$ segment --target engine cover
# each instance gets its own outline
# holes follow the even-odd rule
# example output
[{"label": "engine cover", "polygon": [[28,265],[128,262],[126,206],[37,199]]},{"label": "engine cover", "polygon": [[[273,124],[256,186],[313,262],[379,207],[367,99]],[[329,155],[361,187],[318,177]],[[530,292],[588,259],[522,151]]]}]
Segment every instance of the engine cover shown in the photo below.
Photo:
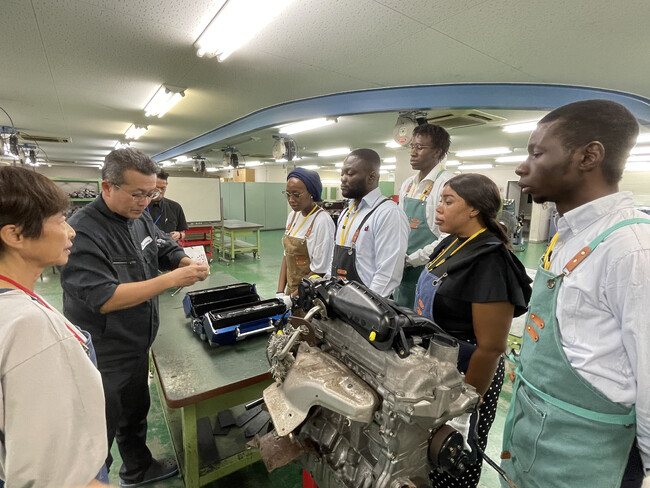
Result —
[{"label": "engine cover", "polygon": [[[348,296],[347,286],[365,286],[334,280],[324,283],[328,293],[312,294],[314,308],[302,319],[292,317],[285,329],[271,336],[267,352],[276,383],[265,390],[264,396],[275,430],[258,440],[266,467],[278,467],[279,457],[291,462],[287,453],[312,474],[319,487],[381,488],[430,487],[429,473],[435,469],[457,474],[463,470],[466,458],[462,450],[462,436],[451,436],[446,421],[477,408],[479,397],[474,388],[465,383],[456,366],[458,346],[454,339],[441,333],[431,333],[435,325],[428,329],[421,324],[414,330],[430,332],[419,335],[404,334],[399,325],[394,336],[408,345],[409,355],[400,354],[404,347],[379,348],[356,328],[346,322],[346,312],[340,305],[333,309],[337,294]],[[393,304],[365,289],[363,294],[368,293],[400,315],[407,314]],[[299,292],[304,296],[306,287],[317,288],[306,282]],[[350,311],[358,322],[359,309]]]}]

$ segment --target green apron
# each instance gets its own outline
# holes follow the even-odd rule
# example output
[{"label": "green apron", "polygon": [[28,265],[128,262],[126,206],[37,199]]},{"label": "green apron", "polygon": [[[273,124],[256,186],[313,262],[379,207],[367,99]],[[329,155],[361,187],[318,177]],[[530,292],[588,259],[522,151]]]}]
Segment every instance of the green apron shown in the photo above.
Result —
[{"label": "green apron", "polygon": [[[428,225],[426,214],[426,205],[428,198],[432,195],[428,194],[426,199],[404,198],[404,211],[408,217],[410,229],[408,240],[407,256],[416,251],[435,241],[438,237],[432,231]],[[415,307],[415,293],[417,284],[424,265],[416,267],[405,266],[401,283],[396,288],[393,293],[393,299],[398,305],[412,309]],[[437,175],[432,185],[435,185],[435,180],[446,170],[442,169]]]},{"label": "green apron", "polygon": [[[628,219],[610,228],[597,237],[565,266],[562,274],[554,276],[540,265],[536,275],[521,350],[516,369],[511,404],[506,418],[503,441],[502,467],[519,488],[573,488],[580,487],[619,488],[636,432],[635,426],[636,416],[634,407],[628,408],[610,400],[592,386],[574,370],[563,351],[556,316],[557,296],[564,277],[569,275],[610,233],[623,226],[638,223],[650,223],[644,219]],[[502,480],[502,487],[509,486]]]}]

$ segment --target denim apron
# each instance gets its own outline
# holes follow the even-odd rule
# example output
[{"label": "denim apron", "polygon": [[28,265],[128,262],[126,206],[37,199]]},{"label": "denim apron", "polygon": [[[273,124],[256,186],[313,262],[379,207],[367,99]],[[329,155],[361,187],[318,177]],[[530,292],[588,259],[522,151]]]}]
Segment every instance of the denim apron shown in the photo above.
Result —
[{"label": "denim apron", "polygon": [[[636,223],[650,223],[644,219],[629,219],[619,223],[598,236],[567,263],[562,274],[555,276],[540,265],[535,278],[520,356],[516,361],[512,399],[506,419],[503,440],[502,467],[519,488],[573,488],[580,487],[619,488],[636,433],[636,416],[634,407],[629,408],[610,400],[578,374],[570,364],[563,350],[556,315],[557,296],[563,280],[610,234],[618,228]],[[572,469],[561,469],[569,463]]]},{"label": "denim apron", "polygon": [[[358,273],[356,265],[356,242],[361,230],[369,218],[380,205],[390,200],[386,198],[378,204],[366,215],[357,228],[355,232],[350,246],[346,246],[335,244],[331,272],[331,276],[345,279],[349,281],[354,281],[367,286],[371,285],[363,282]],[[339,217],[339,222],[341,221],[341,217]]]}]

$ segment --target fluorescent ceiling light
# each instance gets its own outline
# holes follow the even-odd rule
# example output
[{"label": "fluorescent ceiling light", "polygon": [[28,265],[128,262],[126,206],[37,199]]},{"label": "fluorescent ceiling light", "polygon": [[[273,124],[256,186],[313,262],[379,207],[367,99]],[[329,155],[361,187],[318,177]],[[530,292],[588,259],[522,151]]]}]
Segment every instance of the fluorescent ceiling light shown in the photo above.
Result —
[{"label": "fluorescent ceiling light", "polygon": [[338,162],[333,165],[337,168],[342,168],[344,163],[342,162]]},{"label": "fluorescent ceiling light", "polygon": [[206,168],[206,171],[209,172],[217,172],[218,170],[218,168],[213,167],[210,167]]},{"label": "fluorescent ceiling light", "polygon": [[493,168],[493,164],[474,164],[466,165],[464,164],[460,166],[459,165],[458,169],[463,170],[474,170],[485,169],[489,169]]},{"label": "fluorescent ceiling light", "polygon": [[382,170],[386,170],[391,171],[389,170],[394,170],[396,169],[396,165],[381,165],[380,168]]},{"label": "fluorescent ceiling light", "polygon": [[385,170],[381,170],[380,168],[379,174],[389,174],[389,171]]},{"label": "fluorescent ceiling light", "polygon": [[529,132],[533,131],[536,127],[538,122],[536,121],[520,123],[505,125],[502,130],[507,133],[514,133]]},{"label": "fluorescent ceiling light", "polygon": [[650,132],[644,132],[646,133],[641,133],[637,138],[637,143],[649,143],[650,141]]},{"label": "fluorescent ceiling light", "polygon": [[445,166],[458,166],[461,164],[460,161],[456,160],[448,160],[447,162],[446,160]]},{"label": "fluorescent ceiling light", "polygon": [[630,152],[631,155],[650,154],[650,146],[642,146],[638,147],[634,147]]},{"label": "fluorescent ceiling light", "polygon": [[[284,158],[280,158],[282,159],[275,159],[275,162],[280,163],[284,163],[288,162],[288,160]],[[295,157],[294,156],[293,161],[297,161],[303,159],[300,157]]]},{"label": "fluorescent ceiling light", "polygon": [[308,170],[316,170],[320,169],[320,166],[316,165],[306,165],[301,167]]},{"label": "fluorescent ceiling light", "polygon": [[318,156],[321,157],[338,156],[343,155],[347,155],[351,152],[350,148],[331,148],[333,149],[329,149],[318,152]]},{"label": "fluorescent ceiling light", "polygon": [[322,184],[337,185],[338,185],[342,182],[340,180],[332,179],[325,179],[321,180]]},{"label": "fluorescent ceiling light", "polygon": [[145,115],[148,117],[153,116],[161,117],[166,113],[185,96],[184,89],[180,88],[163,85],[161,85],[153,96],[149,101],[144,108]]},{"label": "fluorescent ceiling light", "polygon": [[220,169],[225,170],[230,170],[234,169],[233,166],[229,165],[227,165]]},{"label": "fluorescent ceiling light", "polygon": [[383,161],[385,163],[396,163],[396,157],[389,157],[387,158],[383,158],[382,162]]},{"label": "fluorescent ceiling light", "polygon": [[120,141],[116,141],[114,148],[115,150],[122,149],[129,147],[129,143]]},{"label": "fluorescent ceiling light", "polygon": [[510,148],[504,147],[493,147],[489,148],[482,148],[467,150],[457,151],[455,155],[462,158],[464,157],[468,157],[489,156],[494,155],[507,154],[512,152]]},{"label": "fluorescent ceiling light", "polygon": [[175,158],[175,162],[177,163],[181,163],[186,162],[191,160],[193,158],[191,158],[187,156],[180,156]]},{"label": "fluorescent ceiling light", "polygon": [[647,155],[638,155],[636,156],[631,156],[627,158],[627,161],[628,163],[633,162],[645,162],[649,160],[650,160],[650,157]]},{"label": "fluorescent ceiling light", "polygon": [[227,57],[251,39],[285,9],[294,0],[239,0],[235,1],[227,1],[204,30],[194,44],[198,56],[217,57],[218,62],[223,62]]},{"label": "fluorescent ceiling light", "polygon": [[144,125],[145,126],[139,125],[131,124],[124,134],[126,139],[136,140],[148,131],[148,126]]},{"label": "fluorescent ceiling light", "polygon": [[164,160],[166,161],[163,161],[159,164],[163,167],[167,167],[171,166],[175,164],[173,161],[169,160]]},{"label": "fluorescent ceiling light", "polygon": [[398,148],[402,147],[400,144],[394,141],[390,141],[385,144],[385,147],[390,148]]},{"label": "fluorescent ceiling light", "polygon": [[526,161],[528,157],[527,155],[514,155],[512,156],[505,156],[497,157],[495,160],[496,163],[518,163]]},{"label": "fluorescent ceiling light", "polygon": [[245,167],[255,167],[263,165],[264,164],[260,161],[247,161],[249,162],[245,162]]},{"label": "fluorescent ceiling light", "polygon": [[278,127],[279,133],[284,134],[291,135],[310,130],[330,125],[336,123],[338,119],[316,118],[317,119],[312,119],[289,124],[282,125]]},{"label": "fluorescent ceiling light", "polygon": [[625,171],[639,172],[640,171],[650,171],[650,159],[644,161],[632,162],[628,162],[625,167]]}]

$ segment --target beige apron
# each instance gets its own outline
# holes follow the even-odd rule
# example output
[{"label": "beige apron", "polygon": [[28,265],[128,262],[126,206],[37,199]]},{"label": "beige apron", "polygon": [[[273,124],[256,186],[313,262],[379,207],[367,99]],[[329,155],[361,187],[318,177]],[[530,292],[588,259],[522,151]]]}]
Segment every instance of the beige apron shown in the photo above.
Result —
[{"label": "beige apron", "polygon": [[306,242],[311,233],[315,221],[318,215],[324,209],[319,209],[315,214],[309,227],[304,237],[299,238],[285,234],[282,239],[285,255],[285,259],[287,270],[287,281],[286,294],[290,295],[296,291],[302,278],[310,275],[310,261],[309,254]]}]

